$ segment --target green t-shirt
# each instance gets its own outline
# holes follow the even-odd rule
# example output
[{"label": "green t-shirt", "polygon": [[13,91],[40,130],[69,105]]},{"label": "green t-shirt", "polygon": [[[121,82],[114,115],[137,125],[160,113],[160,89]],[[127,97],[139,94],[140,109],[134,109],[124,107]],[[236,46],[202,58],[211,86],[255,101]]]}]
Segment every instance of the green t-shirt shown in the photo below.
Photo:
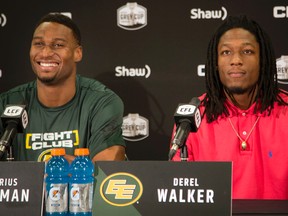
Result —
[{"label": "green t-shirt", "polygon": [[[122,136],[122,125],[124,105],[122,101],[115,93],[99,82],[93,79],[87,78],[77,75],[77,89],[74,98],[69,102],[61,107],[53,108],[49,108],[42,105],[39,101],[37,97],[36,81],[35,81],[18,86],[0,95],[0,113],[3,113],[6,105],[18,105],[25,103],[29,121],[27,128],[22,133],[18,133],[12,144],[13,148],[14,160],[29,161],[43,161],[51,157],[51,148],[65,147],[67,154],[74,155],[74,148],[81,148],[85,147],[89,148],[91,158],[101,151],[108,147],[115,145],[119,145],[126,146]],[[3,126],[0,122],[0,131],[3,135]]]}]

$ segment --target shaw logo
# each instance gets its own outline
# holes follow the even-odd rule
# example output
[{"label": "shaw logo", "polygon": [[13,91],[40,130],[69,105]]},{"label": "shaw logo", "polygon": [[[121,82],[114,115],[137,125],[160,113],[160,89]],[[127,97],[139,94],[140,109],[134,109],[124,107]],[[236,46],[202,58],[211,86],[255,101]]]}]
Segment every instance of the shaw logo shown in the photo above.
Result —
[{"label": "shaw logo", "polygon": [[288,18],[288,6],[275,6],[273,9],[273,17],[276,18]]},{"label": "shaw logo", "polygon": [[6,18],[5,14],[1,13],[0,16],[0,26],[4,27],[5,26],[7,22],[7,18]]},{"label": "shaw logo", "polygon": [[190,10],[191,14],[190,18],[193,19],[220,19],[224,20],[227,16],[227,12],[226,8],[222,6],[221,9],[222,10],[203,10],[199,8],[194,8]]},{"label": "shaw logo", "polygon": [[130,141],[139,141],[144,139],[148,137],[149,135],[149,120],[141,116],[137,113],[131,113],[127,116],[123,117],[123,121],[122,128],[123,133],[122,134],[124,139]]},{"label": "shaw logo", "polygon": [[147,65],[145,65],[145,68],[127,68],[124,66],[118,66],[115,68],[116,74],[114,74],[118,77],[143,77],[148,78],[151,74],[151,70],[149,66]]},{"label": "shaw logo", "polygon": [[276,59],[277,74],[278,82],[279,83],[284,84],[288,84],[288,55],[282,55],[280,58]]},{"label": "shaw logo", "polygon": [[102,198],[108,203],[114,206],[121,206],[121,207],[130,205],[138,201],[142,195],[143,191],[143,186],[140,180],[135,176],[129,173],[121,172],[120,173],[116,173],[109,176],[104,179],[100,186],[100,193]]},{"label": "shaw logo", "polygon": [[131,3],[126,3],[126,5],[121,7],[117,10],[117,25],[121,28],[125,29],[126,30],[137,30],[142,28],[146,26],[147,24],[147,12],[146,8],[140,5],[135,2],[129,2]]}]

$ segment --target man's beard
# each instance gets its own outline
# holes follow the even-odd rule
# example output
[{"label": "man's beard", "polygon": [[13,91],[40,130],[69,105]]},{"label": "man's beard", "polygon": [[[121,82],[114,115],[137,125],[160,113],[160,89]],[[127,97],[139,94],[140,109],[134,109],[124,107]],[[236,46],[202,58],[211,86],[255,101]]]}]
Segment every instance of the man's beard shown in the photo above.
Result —
[{"label": "man's beard", "polygon": [[257,88],[257,83],[252,86],[246,88],[240,87],[230,87],[224,86],[224,91],[230,96],[228,97],[234,98],[233,94],[234,95],[242,95],[248,93],[249,95],[254,94]]},{"label": "man's beard", "polygon": [[37,79],[41,82],[45,84],[53,84],[54,83],[55,77],[43,77],[45,78],[37,76]]},{"label": "man's beard", "polygon": [[226,91],[230,93],[228,94],[233,94],[240,95],[248,92],[252,89],[251,88],[247,89],[249,88],[234,87],[232,87],[228,88],[230,87],[225,87]]}]

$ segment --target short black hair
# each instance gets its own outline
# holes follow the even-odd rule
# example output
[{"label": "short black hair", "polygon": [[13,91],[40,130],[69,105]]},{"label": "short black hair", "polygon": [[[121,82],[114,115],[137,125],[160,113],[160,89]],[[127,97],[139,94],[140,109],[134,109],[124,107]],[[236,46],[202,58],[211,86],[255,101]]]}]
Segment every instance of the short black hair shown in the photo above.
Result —
[{"label": "short black hair", "polygon": [[67,16],[60,13],[49,13],[45,15],[36,23],[35,29],[40,25],[45,22],[53,22],[61,24],[71,29],[74,37],[79,46],[80,44],[81,46],[81,34],[79,29],[75,22],[70,18]]}]

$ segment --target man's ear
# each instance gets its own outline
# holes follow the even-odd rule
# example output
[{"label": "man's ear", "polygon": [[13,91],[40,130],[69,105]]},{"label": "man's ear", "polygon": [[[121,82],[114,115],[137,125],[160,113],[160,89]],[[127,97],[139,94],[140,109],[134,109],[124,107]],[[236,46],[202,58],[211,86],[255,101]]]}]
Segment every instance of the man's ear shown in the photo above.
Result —
[{"label": "man's ear", "polygon": [[75,50],[74,53],[74,61],[76,62],[80,62],[82,59],[83,54],[83,50],[82,46],[78,46]]}]

